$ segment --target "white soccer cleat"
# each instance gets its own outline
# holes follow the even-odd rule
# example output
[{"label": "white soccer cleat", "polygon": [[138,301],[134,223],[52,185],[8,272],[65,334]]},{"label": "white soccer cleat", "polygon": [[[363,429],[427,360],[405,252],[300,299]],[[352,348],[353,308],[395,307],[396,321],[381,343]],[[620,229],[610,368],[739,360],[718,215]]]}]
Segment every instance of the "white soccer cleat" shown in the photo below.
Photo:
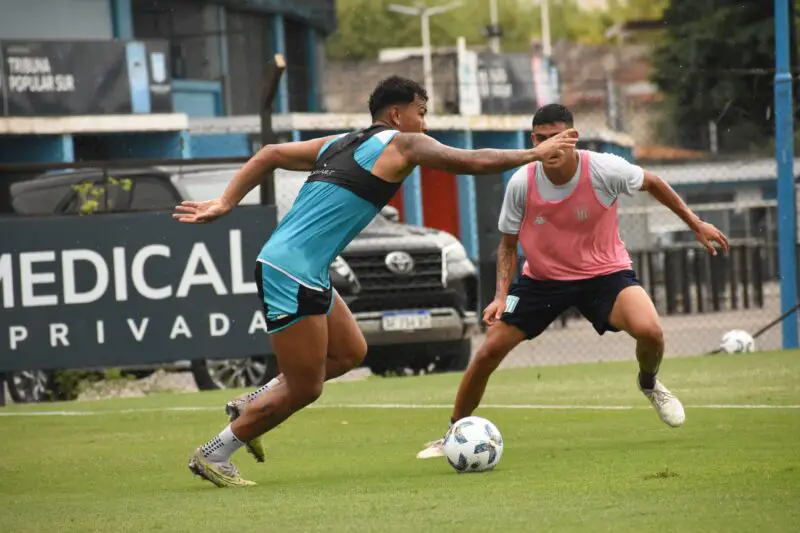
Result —
[{"label": "white soccer cleat", "polygon": [[652,390],[645,390],[638,386],[642,392],[649,400],[663,422],[672,427],[678,427],[682,426],[685,420],[685,414],[683,406],[676,396],[669,391],[669,390],[656,379],[655,386]]},{"label": "white soccer cleat", "polygon": [[444,438],[437,440],[426,444],[424,449],[419,452],[416,457],[419,459],[425,459],[439,457],[444,457]]}]

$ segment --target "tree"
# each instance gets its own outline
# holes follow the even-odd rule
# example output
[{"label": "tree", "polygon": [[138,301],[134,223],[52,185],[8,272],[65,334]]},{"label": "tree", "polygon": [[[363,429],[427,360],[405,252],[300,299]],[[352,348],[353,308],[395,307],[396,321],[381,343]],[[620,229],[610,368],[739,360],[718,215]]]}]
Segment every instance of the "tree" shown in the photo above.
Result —
[{"label": "tree", "polygon": [[683,146],[706,149],[709,145],[709,121],[717,124],[720,151],[733,151],[749,148],[753,143],[765,145],[772,131],[774,44],[773,3],[765,0],[738,0],[734,3],[724,0],[673,0],[664,12],[665,34],[663,43],[657,48],[654,56],[655,82],[668,99],[669,118],[677,126]]},{"label": "tree", "polygon": [[[392,3],[413,5],[412,0],[337,0],[338,30],[327,41],[327,55],[335,59],[359,59],[375,57],[381,48],[421,45],[419,18],[388,12],[388,5]],[[550,0],[551,35],[553,40],[568,39],[575,41],[605,43],[604,31],[613,24],[629,18],[645,18],[659,15],[667,0],[611,0],[607,11],[581,10],[577,0]],[[454,46],[457,38],[463,36],[469,45],[485,45],[487,40],[482,34],[482,28],[489,24],[489,0],[467,0],[462,7],[431,18],[431,41],[434,46]],[[498,18],[503,30],[502,48],[504,52],[528,51],[531,40],[541,37],[541,17],[538,3],[527,0],[498,0]],[[445,3],[449,0],[428,0],[428,5]]]}]

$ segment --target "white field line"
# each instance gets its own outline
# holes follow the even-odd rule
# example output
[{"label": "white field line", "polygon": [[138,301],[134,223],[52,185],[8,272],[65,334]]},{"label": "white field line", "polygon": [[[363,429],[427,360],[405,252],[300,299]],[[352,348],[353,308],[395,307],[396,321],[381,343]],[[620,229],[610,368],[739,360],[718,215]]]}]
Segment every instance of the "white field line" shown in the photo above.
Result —
[{"label": "white field line", "polygon": [[[113,415],[143,413],[209,411],[223,411],[222,407],[200,406],[139,408],[111,410],[69,410],[8,412],[0,410],[0,417],[72,416]],[[486,409],[547,410],[624,410],[651,409],[648,405],[631,406],[627,405],[554,405],[532,404],[485,404],[480,407]],[[323,404],[309,406],[313,409],[406,409],[410,410],[423,409],[451,409],[453,404],[416,404],[387,403],[383,404]],[[800,409],[800,405],[735,404],[707,404],[703,405],[686,405],[685,409],[740,410],[795,410]]]}]

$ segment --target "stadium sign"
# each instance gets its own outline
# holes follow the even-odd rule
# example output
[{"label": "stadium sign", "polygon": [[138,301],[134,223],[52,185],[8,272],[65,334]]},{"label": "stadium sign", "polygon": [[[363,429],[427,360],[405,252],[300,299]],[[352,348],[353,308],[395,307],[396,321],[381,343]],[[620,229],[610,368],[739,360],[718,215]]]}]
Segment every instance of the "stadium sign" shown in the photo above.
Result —
[{"label": "stadium sign", "polygon": [[0,41],[0,92],[2,99],[0,114],[11,117],[97,115],[143,113],[169,113],[173,110],[171,79],[167,42],[158,40],[141,41]]},{"label": "stadium sign", "polygon": [[275,225],[276,213],[273,207],[242,207],[211,225],[182,225],[172,220],[169,213],[138,213],[86,216],[0,219],[0,336],[0,371],[34,368],[69,368],[169,362],[184,359],[238,357],[270,352],[262,310],[253,276],[256,255]]},{"label": "stadium sign", "polygon": [[534,84],[534,74],[530,55],[526,53],[506,54],[496,54],[488,51],[478,54],[477,77],[481,113],[486,114],[529,114],[531,109],[536,109],[537,97]]}]

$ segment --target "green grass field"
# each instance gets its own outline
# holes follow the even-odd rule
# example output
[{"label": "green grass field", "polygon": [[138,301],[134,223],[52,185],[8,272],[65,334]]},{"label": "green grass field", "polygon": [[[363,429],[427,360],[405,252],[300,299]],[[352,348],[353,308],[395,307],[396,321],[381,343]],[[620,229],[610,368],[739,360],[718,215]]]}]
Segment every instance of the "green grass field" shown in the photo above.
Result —
[{"label": "green grass field", "polygon": [[[232,392],[158,395],[137,399],[5,407],[0,413],[0,532],[180,531],[193,532],[435,531],[664,532],[788,532],[800,529],[800,352],[786,352],[667,360],[660,376],[686,405],[687,423],[677,430],[663,424],[635,386],[634,362],[507,370],[496,373],[478,413],[498,424],[506,444],[499,468],[490,473],[459,475],[443,460],[415,460],[415,454],[426,441],[439,437],[445,430],[459,374],[331,383],[316,407],[299,413],[267,437],[268,462],[257,465],[242,449],[233,459],[246,477],[260,484],[249,489],[220,489],[191,475],[186,466],[189,454],[226,424],[222,407]],[[617,406],[621,409],[597,409],[590,406]]]}]

